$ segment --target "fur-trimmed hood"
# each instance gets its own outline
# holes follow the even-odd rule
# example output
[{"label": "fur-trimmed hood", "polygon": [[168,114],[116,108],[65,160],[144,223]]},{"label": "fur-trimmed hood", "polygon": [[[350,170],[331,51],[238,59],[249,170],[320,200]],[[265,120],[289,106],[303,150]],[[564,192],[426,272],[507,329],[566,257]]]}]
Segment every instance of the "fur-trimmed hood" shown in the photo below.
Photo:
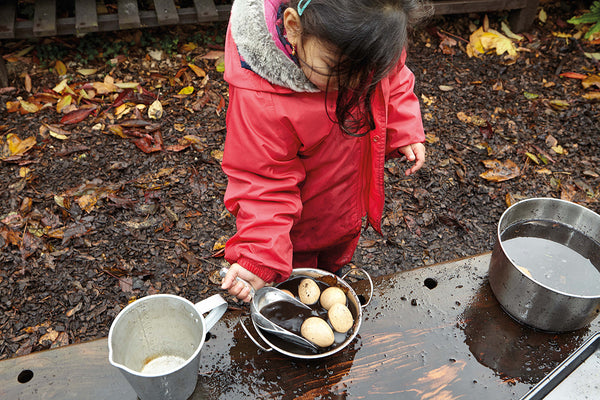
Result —
[{"label": "fur-trimmed hood", "polygon": [[[241,68],[242,60],[250,67],[251,71],[255,73],[272,84],[286,88],[296,92],[317,92],[318,90],[306,77],[299,66],[294,63],[276,44],[266,24],[265,13],[265,0],[235,0],[232,6],[230,19],[228,40],[232,39],[239,55],[237,60],[231,60],[226,67],[226,76],[236,81],[234,71],[227,71],[227,67],[232,68]],[[230,50],[228,57],[234,57]],[[239,85],[241,82],[229,82]],[[227,47],[231,49],[232,42]]]}]

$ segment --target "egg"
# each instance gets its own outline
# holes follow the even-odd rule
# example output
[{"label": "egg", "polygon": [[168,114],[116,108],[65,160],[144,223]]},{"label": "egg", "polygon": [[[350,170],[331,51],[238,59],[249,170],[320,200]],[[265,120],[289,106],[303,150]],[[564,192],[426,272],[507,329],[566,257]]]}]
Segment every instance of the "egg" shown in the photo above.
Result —
[{"label": "egg", "polygon": [[345,305],[338,303],[332,305],[328,312],[328,317],[331,324],[334,330],[340,333],[345,333],[352,327],[354,322],[353,317],[349,309]]},{"label": "egg", "polygon": [[337,303],[345,305],[346,303],[346,296],[342,289],[333,286],[326,289],[321,293],[320,300],[321,305],[324,309],[329,310],[333,304],[337,304]]},{"label": "egg", "polygon": [[308,340],[317,346],[322,347],[330,347],[334,342],[334,332],[326,321],[318,317],[310,317],[304,321],[301,327],[301,335]]},{"label": "egg", "polygon": [[320,295],[320,290],[316,282],[309,278],[304,278],[300,283],[298,289],[298,295],[300,300],[305,304],[311,305],[316,303],[319,299]]}]

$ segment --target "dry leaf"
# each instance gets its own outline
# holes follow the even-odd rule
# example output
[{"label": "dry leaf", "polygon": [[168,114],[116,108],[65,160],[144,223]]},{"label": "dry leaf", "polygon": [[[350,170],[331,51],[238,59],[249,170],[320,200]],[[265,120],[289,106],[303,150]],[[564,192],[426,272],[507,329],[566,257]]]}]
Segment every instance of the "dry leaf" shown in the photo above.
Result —
[{"label": "dry leaf", "polygon": [[193,64],[189,63],[188,65],[189,69],[190,67],[198,77],[203,78],[206,76],[206,72],[201,68]]},{"label": "dry leaf", "polygon": [[480,173],[480,177],[492,182],[500,182],[508,180],[520,176],[520,169],[512,160],[508,159],[504,161],[500,161],[496,159],[493,160],[483,160],[482,162],[488,170],[481,174]]},{"label": "dry leaf", "polygon": [[67,72],[67,68],[65,64],[62,61],[58,60],[55,64],[55,70],[58,75],[61,76],[65,75]]},{"label": "dry leaf", "polygon": [[161,102],[157,99],[149,106],[148,111],[148,117],[152,119],[159,119],[162,117],[163,113],[163,108]]},{"label": "dry leaf", "polygon": [[194,91],[194,87],[192,86],[188,86],[183,88],[177,93],[180,95],[189,95],[193,93]]}]

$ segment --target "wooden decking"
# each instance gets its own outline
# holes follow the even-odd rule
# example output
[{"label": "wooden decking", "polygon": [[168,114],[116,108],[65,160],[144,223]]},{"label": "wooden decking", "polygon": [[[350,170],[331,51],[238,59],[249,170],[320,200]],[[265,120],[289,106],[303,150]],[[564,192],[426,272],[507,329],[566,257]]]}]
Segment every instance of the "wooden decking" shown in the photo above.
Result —
[{"label": "wooden decking", "polygon": [[63,35],[82,34],[92,32],[114,31],[116,30],[209,22],[225,21],[229,18],[230,4],[217,6],[213,0],[194,0],[194,7],[176,8],[174,0],[153,0],[154,9],[139,9],[137,0],[119,0],[116,13],[98,15],[95,0],[75,0],[74,17],[57,18],[57,0],[36,0],[34,6],[34,15],[32,20],[16,20],[18,1],[7,0],[0,3],[0,39],[25,38]]},{"label": "wooden decking", "polygon": [[[119,0],[116,13],[98,15],[95,0],[75,0],[74,17],[57,17],[57,0],[35,0],[33,19],[27,20],[16,19],[18,0],[7,0],[0,3],[0,39],[37,37],[78,34],[125,29],[208,22],[223,21],[228,20],[231,4],[215,5],[214,0],[193,0],[194,7],[177,8],[173,0],[153,0],[153,8],[148,10],[140,9],[137,0]],[[536,13],[538,0],[434,0],[433,4],[437,15],[506,10],[513,10],[512,27],[516,32],[529,27]]]}]

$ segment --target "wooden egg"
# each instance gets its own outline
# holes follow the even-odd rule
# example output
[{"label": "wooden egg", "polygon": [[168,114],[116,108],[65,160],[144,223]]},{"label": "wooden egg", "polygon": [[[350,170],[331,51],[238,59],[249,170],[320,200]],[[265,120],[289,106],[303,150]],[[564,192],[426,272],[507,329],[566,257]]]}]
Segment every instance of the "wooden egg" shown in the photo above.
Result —
[{"label": "wooden egg", "polygon": [[347,302],[346,296],[342,289],[333,286],[326,289],[321,293],[320,300],[321,305],[324,309],[329,310],[333,304],[337,304],[337,303],[341,304],[346,305],[346,300]]},{"label": "wooden egg", "polygon": [[329,321],[334,330],[340,333],[346,333],[350,329],[351,329],[354,323],[353,317],[350,311],[346,306],[342,304],[337,303],[332,305],[328,312]]},{"label": "wooden egg", "polygon": [[320,347],[330,347],[334,342],[334,335],[333,331],[327,322],[318,317],[310,317],[305,320],[301,327],[301,335],[306,339]]},{"label": "wooden egg", "polygon": [[304,278],[300,283],[298,289],[298,295],[300,300],[305,304],[310,305],[315,304],[319,300],[320,296],[320,290],[316,282],[309,278]]}]

